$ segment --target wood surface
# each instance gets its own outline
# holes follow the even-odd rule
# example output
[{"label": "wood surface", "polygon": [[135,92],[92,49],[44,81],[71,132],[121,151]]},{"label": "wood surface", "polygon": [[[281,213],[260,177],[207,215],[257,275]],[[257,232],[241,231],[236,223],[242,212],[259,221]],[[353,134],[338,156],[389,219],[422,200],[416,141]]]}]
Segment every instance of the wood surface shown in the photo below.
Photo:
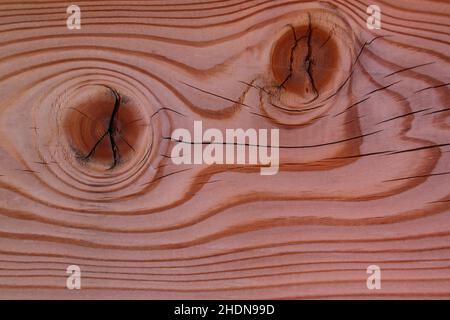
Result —
[{"label": "wood surface", "polygon": [[[450,298],[450,57],[450,4],[447,0],[377,1],[356,0],[304,1],[291,0],[80,1],[82,30],[68,30],[66,9],[71,3],[47,0],[25,1],[0,0],[0,298],[96,299],[100,298],[155,299]],[[194,120],[202,120],[204,128],[280,129],[280,171],[274,176],[262,176],[256,165],[174,165],[169,157],[175,142],[169,138],[174,128],[192,129]],[[374,263],[382,269],[382,289],[368,291],[366,268]],[[73,264],[80,266],[82,290],[66,289],[66,267]],[[381,29],[368,30],[366,9],[371,3],[381,7]]]}]

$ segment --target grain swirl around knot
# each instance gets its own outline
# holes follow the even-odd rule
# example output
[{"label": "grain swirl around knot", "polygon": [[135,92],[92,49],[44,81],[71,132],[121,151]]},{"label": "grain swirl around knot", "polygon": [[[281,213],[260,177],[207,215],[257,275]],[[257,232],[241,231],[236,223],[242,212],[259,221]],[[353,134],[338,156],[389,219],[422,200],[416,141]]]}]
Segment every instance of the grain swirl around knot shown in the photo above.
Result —
[{"label": "grain swirl around knot", "polygon": [[[300,0],[150,1],[81,1],[81,30],[66,29],[66,3],[54,0],[20,2],[13,0],[0,2],[0,298],[73,298],[65,286],[67,265],[80,265],[83,279],[79,297],[94,298],[264,299],[277,298],[382,298],[450,297],[450,141],[449,4],[440,0],[376,1],[381,9],[381,29],[367,29],[367,4],[361,0],[304,1]],[[171,151],[178,144],[170,136],[175,129],[184,128],[193,133],[193,121],[202,121],[203,129],[279,129],[279,172],[273,176],[260,176],[261,165],[199,164],[174,164]],[[366,266],[378,264],[382,271],[382,290],[368,291]]]}]

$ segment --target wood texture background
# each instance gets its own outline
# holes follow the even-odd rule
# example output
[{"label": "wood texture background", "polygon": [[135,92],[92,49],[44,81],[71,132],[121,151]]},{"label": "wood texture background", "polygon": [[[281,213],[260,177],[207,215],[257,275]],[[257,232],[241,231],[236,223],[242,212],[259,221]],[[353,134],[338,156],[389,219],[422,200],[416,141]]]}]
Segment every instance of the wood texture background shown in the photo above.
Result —
[{"label": "wood texture background", "polygon": [[[70,3],[55,1],[1,1],[0,11],[0,298],[174,298],[178,299],[359,298],[450,298],[450,109],[449,74],[450,2],[426,0],[369,2],[365,0],[301,1],[228,0],[216,1],[80,1],[82,30],[66,29],[66,8]],[[258,167],[240,166],[173,165],[169,157],[174,143],[165,138],[176,128],[192,128],[193,120],[202,120],[206,128],[280,128],[280,172],[273,176],[260,176]],[[101,134],[95,115],[76,112],[77,107],[89,112],[113,99],[104,86],[112,87],[123,96],[122,131],[132,139],[133,149],[122,152],[122,163],[111,170],[104,168],[109,159],[107,143],[92,161],[80,161],[80,147]],[[312,31],[312,71],[317,93],[307,91],[307,75],[295,69],[290,83],[280,86],[278,73],[286,75],[286,54],[303,49],[292,40],[292,29],[304,36],[309,24]],[[81,266],[82,290],[66,290],[66,266],[73,264]],[[366,268],[373,263],[382,268],[382,290],[366,289]],[[378,4],[382,11],[382,30],[366,29],[367,5]]]}]

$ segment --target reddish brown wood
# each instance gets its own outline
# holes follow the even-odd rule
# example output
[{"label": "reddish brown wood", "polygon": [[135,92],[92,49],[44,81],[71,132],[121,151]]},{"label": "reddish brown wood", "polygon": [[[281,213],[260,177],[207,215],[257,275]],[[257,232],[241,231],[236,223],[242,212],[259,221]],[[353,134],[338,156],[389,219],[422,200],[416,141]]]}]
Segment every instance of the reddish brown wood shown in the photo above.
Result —
[{"label": "reddish brown wood", "polygon": [[[369,30],[366,25],[368,1],[301,1],[78,1],[82,11],[81,30],[66,29],[66,3],[51,0],[27,2],[0,0],[0,298],[175,298],[179,299],[360,298],[450,298],[450,195],[449,26],[450,7],[447,0],[377,1],[382,11],[382,30]],[[280,171],[274,176],[261,176],[259,165],[174,165],[169,157],[175,142],[167,139],[176,128],[192,129],[194,120],[202,120],[204,128],[280,129]],[[79,264],[82,274],[82,290],[66,290],[67,265]],[[366,268],[374,263],[382,268],[382,290],[368,290]],[[98,149],[86,158],[98,140]],[[115,105],[119,113],[111,122]],[[121,152],[114,157],[114,143]]]}]

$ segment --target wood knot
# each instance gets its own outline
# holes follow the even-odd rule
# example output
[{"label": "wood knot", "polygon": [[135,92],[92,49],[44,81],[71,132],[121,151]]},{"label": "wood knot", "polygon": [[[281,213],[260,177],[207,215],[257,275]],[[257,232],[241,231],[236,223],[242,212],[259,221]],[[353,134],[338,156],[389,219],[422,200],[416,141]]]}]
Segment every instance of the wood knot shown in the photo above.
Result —
[{"label": "wood knot", "polygon": [[268,74],[263,78],[261,87],[265,90],[260,100],[260,106],[264,113],[278,123],[290,125],[304,125],[313,123],[324,116],[329,109],[333,106],[339,92],[350,77],[358,49],[358,41],[349,24],[340,13],[332,8],[321,8],[304,11],[293,18],[290,23],[280,26],[279,31],[274,34],[274,40],[269,53]]},{"label": "wood knot", "polygon": [[110,87],[98,85],[91,85],[81,89],[79,93],[70,101],[63,122],[63,127],[70,146],[79,160],[99,169],[112,169],[132,158],[139,146],[139,138],[143,130],[141,123],[143,118],[138,109],[128,97]]},{"label": "wood knot", "polygon": [[286,32],[281,36],[274,46],[271,58],[271,66],[274,79],[280,89],[300,96],[305,104],[316,100],[327,85],[333,81],[335,71],[339,62],[339,56],[335,38],[332,31],[319,24],[313,24],[310,14],[307,20],[304,24],[294,26],[289,24]]}]

